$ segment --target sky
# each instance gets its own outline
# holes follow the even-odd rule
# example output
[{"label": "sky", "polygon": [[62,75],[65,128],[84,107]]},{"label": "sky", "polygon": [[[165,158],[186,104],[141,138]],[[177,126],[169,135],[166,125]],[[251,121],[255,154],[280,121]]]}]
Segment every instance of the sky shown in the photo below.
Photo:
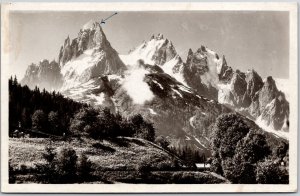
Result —
[{"label": "sky", "polygon": [[[243,71],[254,68],[263,78],[270,75],[276,78],[289,78],[289,17],[288,12],[256,11],[247,12],[243,11],[170,11],[166,12],[120,12],[115,16],[111,18],[102,27],[109,41],[119,54],[127,54],[129,50],[135,48],[143,42],[149,40],[152,34],[162,33],[165,37],[172,41],[178,53],[185,62],[189,47],[194,51],[202,45],[205,46],[221,55],[225,55],[228,65],[234,68]],[[9,16],[10,21],[9,54],[10,73],[20,78],[24,76],[27,66],[33,63],[38,63],[41,59],[57,60],[60,48],[67,36],[71,38],[76,38],[81,27],[90,20],[100,21],[114,12],[68,12],[11,12]]]}]

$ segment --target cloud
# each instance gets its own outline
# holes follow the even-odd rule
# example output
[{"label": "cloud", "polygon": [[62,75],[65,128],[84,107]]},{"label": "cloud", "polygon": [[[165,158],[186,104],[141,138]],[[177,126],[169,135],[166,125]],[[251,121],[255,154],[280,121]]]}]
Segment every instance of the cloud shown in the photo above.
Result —
[{"label": "cloud", "polygon": [[136,66],[131,66],[125,73],[125,78],[122,85],[125,90],[126,90],[128,94],[132,99],[134,104],[143,104],[147,101],[151,101],[154,97],[154,95],[150,89],[149,85],[144,81],[145,74],[149,72],[143,68],[143,67],[135,65]]}]

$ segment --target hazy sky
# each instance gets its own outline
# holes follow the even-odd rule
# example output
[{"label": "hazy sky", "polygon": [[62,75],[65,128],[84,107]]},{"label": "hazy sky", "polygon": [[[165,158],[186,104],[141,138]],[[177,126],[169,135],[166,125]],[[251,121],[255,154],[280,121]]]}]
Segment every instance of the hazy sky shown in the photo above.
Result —
[{"label": "hazy sky", "polygon": [[[289,70],[289,17],[288,12],[273,12],[269,11],[259,12],[238,12],[234,11],[210,12],[201,11],[187,12],[172,12],[119,12],[119,14],[111,18],[103,27],[105,33],[112,46],[121,54],[126,54],[131,49],[139,45],[145,40],[149,40],[152,34],[163,33],[165,37],[172,41],[177,51],[185,62],[187,52],[190,47],[194,50],[203,45],[215,51],[220,55],[225,55],[228,64],[233,67],[245,71],[250,68],[254,68],[263,78],[269,75],[282,78],[287,78]],[[76,37],[81,27],[90,20],[100,20],[110,15],[113,12],[36,12],[34,13],[14,12],[10,14],[10,48],[11,50],[9,59],[11,74],[16,74],[18,78],[22,78],[28,65],[32,63],[36,63],[42,59],[57,60],[59,50],[65,39],[68,35],[72,38]]]}]

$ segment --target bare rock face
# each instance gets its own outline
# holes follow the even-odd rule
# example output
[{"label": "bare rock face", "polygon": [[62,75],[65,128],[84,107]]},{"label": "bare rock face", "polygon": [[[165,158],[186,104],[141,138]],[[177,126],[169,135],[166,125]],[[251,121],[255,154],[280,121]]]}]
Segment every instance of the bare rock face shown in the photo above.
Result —
[{"label": "bare rock face", "polygon": [[56,90],[60,88],[62,84],[62,76],[60,73],[60,68],[57,62],[54,61],[54,60],[49,63],[49,61],[47,60],[43,60],[38,63],[38,65],[32,64],[27,68],[24,78],[21,80],[21,84],[25,85],[25,84],[29,86],[31,88],[35,88],[33,87],[38,86],[39,88],[43,88],[51,90]]},{"label": "bare rock face", "polygon": [[[158,65],[162,65],[164,64],[175,57],[177,54],[177,53],[172,43],[172,42],[167,39],[165,39],[165,40],[161,47],[157,50],[156,50],[152,59],[153,60],[156,62],[154,63]],[[162,37],[161,33],[158,37],[154,38],[155,39],[161,39],[161,35]]]},{"label": "bare rock face", "polygon": [[289,118],[289,105],[284,96],[281,92],[280,95],[272,100],[269,104],[268,103],[262,111],[260,118],[267,126],[271,126],[274,130],[281,130],[284,125]]},{"label": "bare rock face", "polygon": [[259,117],[260,113],[260,106],[259,97],[257,93],[253,98],[253,99],[248,109],[249,112],[251,116],[255,118]]},{"label": "bare rock face", "polygon": [[274,80],[270,75],[269,77],[267,77],[265,82],[259,93],[259,99],[260,107],[260,111],[263,111],[267,104],[271,102],[273,99],[277,97],[279,92],[276,86],[276,84]]},{"label": "bare rock face", "polygon": [[247,92],[246,90],[247,94],[251,97],[255,97],[253,96],[260,90],[263,85],[263,81],[261,77],[259,76],[257,72],[252,69],[251,71],[247,72],[246,76],[247,88]]},{"label": "bare rock face", "polygon": [[213,86],[210,83],[206,84],[201,79],[205,73],[209,72],[208,58],[206,54],[205,55],[206,50],[205,47],[201,47],[194,53],[190,48],[189,50],[186,62],[183,68],[183,75],[188,86],[189,86],[196,90],[196,92],[210,99],[212,99],[217,100],[218,94],[217,89]]},{"label": "bare rock face", "polygon": [[231,83],[231,91],[234,97],[236,103],[239,108],[242,104],[242,100],[243,102],[244,95],[247,89],[247,84],[245,80],[245,76],[244,73],[240,72],[241,71],[236,71],[233,75],[233,77]]},{"label": "bare rock face", "polygon": [[38,74],[39,68],[36,64],[32,63],[32,64],[28,66],[26,71],[25,74],[24,78],[21,80],[21,84],[28,85],[30,87],[34,87],[38,82]]},{"label": "bare rock face", "polygon": [[220,81],[226,83],[230,82],[233,76],[233,72],[232,68],[227,65],[227,62],[224,55],[223,54],[222,60],[222,64],[218,74],[219,78]]},{"label": "bare rock face", "polygon": [[249,70],[246,74],[246,79],[245,79],[247,83],[247,87],[243,100],[243,107],[248,107],[252,104],[251,103],[255,101],[255,97],[257,92],[261,89],[263,85],[263,81],[261,77],[259,76],[257,72],[252,69],[253,70]]}]

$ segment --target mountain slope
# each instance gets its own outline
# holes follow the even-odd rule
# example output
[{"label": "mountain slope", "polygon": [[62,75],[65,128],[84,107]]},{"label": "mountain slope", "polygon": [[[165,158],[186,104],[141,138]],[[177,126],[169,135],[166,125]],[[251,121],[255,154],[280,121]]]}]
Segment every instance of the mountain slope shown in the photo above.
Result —
[{"label": "mountain slope", "polygon": [[[254,120],[260,117],[265,125],[272,127],[271,129],[288,131],[288,126],[289,112],[289,104],[285,97],[284,93],[280,92],[276,87],[276,83],[272,77],[268,77],[264,82],[255,70],[249,70],[245,73],[238,70],[234,70],[228,66],[225,56],[220,57],[217,53],[204,46],[202,46],[194,52],[190,48],[185,62],[182,61],[180,56],[178,55],[172,42],[165,38],[160,34],[156,37],[152,36],[150,41],[143,43],[132,51],[127,55],[120,55],[121,59],[127,64],[135,64],[136,60],[141,59],[150,64],[159,66],[166,73],[173,77],[183,84],[192,89],[199,94],[210,99],[216,100],[220,103],[227,105],[229,107],[246,115]],[[271,103],[274,98],[281,100],[275,104],[278,112],[273,111],[275,107],[269,107],[265,109],[266,105]]]}]

